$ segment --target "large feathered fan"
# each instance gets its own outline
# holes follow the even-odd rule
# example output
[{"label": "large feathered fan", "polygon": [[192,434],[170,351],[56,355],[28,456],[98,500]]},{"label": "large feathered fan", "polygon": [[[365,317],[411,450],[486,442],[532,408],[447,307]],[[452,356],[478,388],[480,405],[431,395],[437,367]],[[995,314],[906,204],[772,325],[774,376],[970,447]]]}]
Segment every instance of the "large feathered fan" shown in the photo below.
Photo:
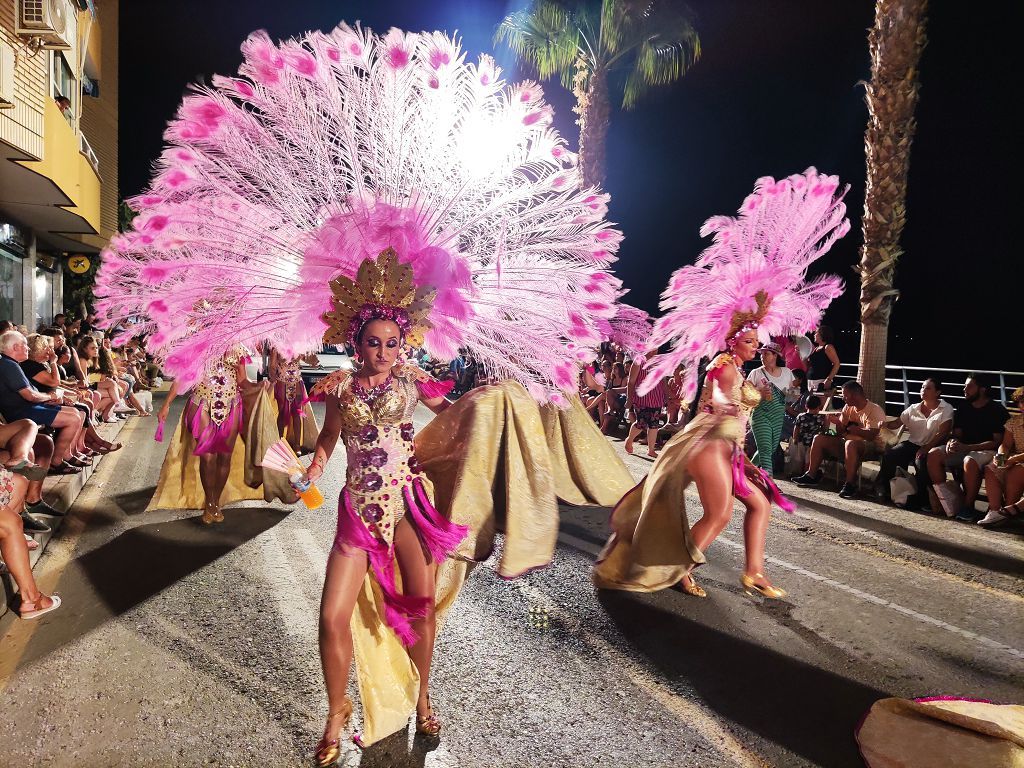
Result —
[{"label": "large feathered fan", "polygon": [[132,231],[112,240],[97,281],[101,312],[109,325],[132,315],[147,319],[135,329],[154,333],[151,341],[184,383],[196,380],[204,361],[240,343],[252,347],[266,339],[288,356],[316,349],[326,328],[321,316],[331,308],[330,280],[341,274],[353,279],[361,262],[389,248],[413,268],[415,285],[437,291],[423,345],[434,355],[448,359],[464,346],[496,377],[518,379],[541,401],[574,388],[574,355],[601,340],[601,321],[612,317],[620,284],[607,272],[622,236],[604,220],[608,197],[595,189],[582,189],[574,157],[551,125],[552,112],[535,82],[506,85],[489,55],[468,65],[457,41],[439,32],[413,34],[394,29],[382,36],[343,24],[329,34],[316,32],[275,45],[264,32],[253,33],[242,46],[245,59],[237,78],[218,77],[186,97],[165,135],[167,142],[149,192],[129,201],[139,212]]}]

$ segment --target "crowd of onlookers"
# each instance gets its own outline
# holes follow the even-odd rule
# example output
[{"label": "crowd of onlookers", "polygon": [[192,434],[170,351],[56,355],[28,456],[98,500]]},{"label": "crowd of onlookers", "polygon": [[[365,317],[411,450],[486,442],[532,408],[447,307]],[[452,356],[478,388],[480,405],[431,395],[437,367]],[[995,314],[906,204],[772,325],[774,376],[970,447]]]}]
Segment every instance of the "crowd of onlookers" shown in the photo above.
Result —
[{"label": "crowd of onlookers", "polygon": [[32,577],[28,552],[39,547],[33,536],[51,531],[51,521],[66,514],[42,499],[43,480],[46,476],[78,474],[102,455],[119,450],[123,445],[105,440],[96,429],[101,424],[153,413],[151,389],[159,384],[157,368],[138,338],[116,347],[96,326],[93,314],[72,321],[60,313],[33,333],[8,321],[0,321],[0,553],[21,594],[20,614],[28,619],[54,609],[60,602],[40,593]]},{"label": "crowd of onlookers", "polygon": [[[836,382],[840,364],[831,329],[823,326],[811,338],[783,337],[764,344],[746,380],[759,390],[762,399],[749,418],[746,449],[751,461],[772,476],[791,479],[804,488],[822,483],[827,460],[833,462],[842,480],[837,485],[841,498],[862,497],[862,465],[867,459],[880,462],[877,477],[866,495],[905,509],[930,512],[986,526],[1002,525],[1024,509],[1024,386],[1011,395],[1013,416],[996,397],[993,380],[985,373],[970,374],[963,386],[963,399],[956,408],[942,398],[944,384],[935,376],[922,382],[919,401],[891,418],[881,405],[870,401],[859,381]],[[658,442],[685,426],[695,404],[681,402],[681,369],[641,397],[637,392],[647,369],[613,344],[605,343],[593,363],[583,368],[580,375],[580,398],[606,435],[625,428],[625,451],[632,453],[636,443],[646,443],[648,456],[656,457]],[[984,483],[988,512],[975,510]]]}]

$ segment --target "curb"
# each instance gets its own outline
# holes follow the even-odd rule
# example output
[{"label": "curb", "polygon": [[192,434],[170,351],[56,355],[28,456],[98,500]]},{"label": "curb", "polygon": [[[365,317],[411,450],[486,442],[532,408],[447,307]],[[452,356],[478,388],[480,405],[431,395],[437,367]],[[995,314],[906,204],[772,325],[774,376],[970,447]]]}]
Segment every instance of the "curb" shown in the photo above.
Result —
[{"label": "curb", "polygon": [[[53,507],[70,512],[76,499],[105,457],[99,456],[94,459],[94,464],[77,474],[52,476],[45,478],[43,486],[43,498]],[[66,518],[37,515],[53,529],[48,533],[31,534],[40,546],[29,554],[33,570],[44,554],[51,539],[58,533]],[[0,607],[0,619],[5,618],[10,609],[10,604],[18,591],[13,579],[7,569],[3,568],[0,572],[0,582],[3,588],[4,600]],[[115,424],[101,424],[97,430],[104,439],[114,442],[128,420],[120,420]],[[127,445],[121,450],[128,450]]]}]

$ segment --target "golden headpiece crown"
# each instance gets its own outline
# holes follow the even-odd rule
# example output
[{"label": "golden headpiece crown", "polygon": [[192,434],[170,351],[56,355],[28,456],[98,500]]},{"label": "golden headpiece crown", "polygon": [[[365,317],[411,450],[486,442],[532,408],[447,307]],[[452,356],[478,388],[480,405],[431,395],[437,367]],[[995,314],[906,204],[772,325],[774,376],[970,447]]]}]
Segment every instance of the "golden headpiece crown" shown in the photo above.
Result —
[{"label": "golden headpiece crown", "polygon": [[323,338],[326,344],[353,343],[364,325],[374,319],[392,320],[400,327],[407,343],[413,347],[421,347],[426,333],[430,328],[429,315],[437,291],[427,287],[416,287],[413,280],[414,274],[411,265],[399,263],[395,249],[387,248],[374,259],[365,259],[359,267],[355,281],[343,275],[329,281],[333,294],[333,309],[322,317],[329,327]]},{"label": "golden headpiece crown", "polygon": [[726,340],[730,342],[743,333],[751,330],[755,330],[759,327],[770,307],[772,300],[765,290],[760,290],[754,296],[757,308],[754,312],[747,311],[737,312],[732,315],[730,330]]}]

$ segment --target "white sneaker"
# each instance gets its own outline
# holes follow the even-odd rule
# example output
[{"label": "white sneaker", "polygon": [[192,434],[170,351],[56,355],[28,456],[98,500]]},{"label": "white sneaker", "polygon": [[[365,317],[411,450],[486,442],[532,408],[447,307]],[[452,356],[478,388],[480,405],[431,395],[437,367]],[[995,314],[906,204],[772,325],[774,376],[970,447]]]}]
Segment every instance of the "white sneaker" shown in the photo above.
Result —
[{"label": "white sneaker", "polygon": [[[997,527],[1006,523],[1016,515],[1006,514],[1001,510],[990,510],[987,511],[987,515],[976,523],[979,525],[990,527]],[[1014,504],[1007,507],[1003,508],[1013,508]]]}]

